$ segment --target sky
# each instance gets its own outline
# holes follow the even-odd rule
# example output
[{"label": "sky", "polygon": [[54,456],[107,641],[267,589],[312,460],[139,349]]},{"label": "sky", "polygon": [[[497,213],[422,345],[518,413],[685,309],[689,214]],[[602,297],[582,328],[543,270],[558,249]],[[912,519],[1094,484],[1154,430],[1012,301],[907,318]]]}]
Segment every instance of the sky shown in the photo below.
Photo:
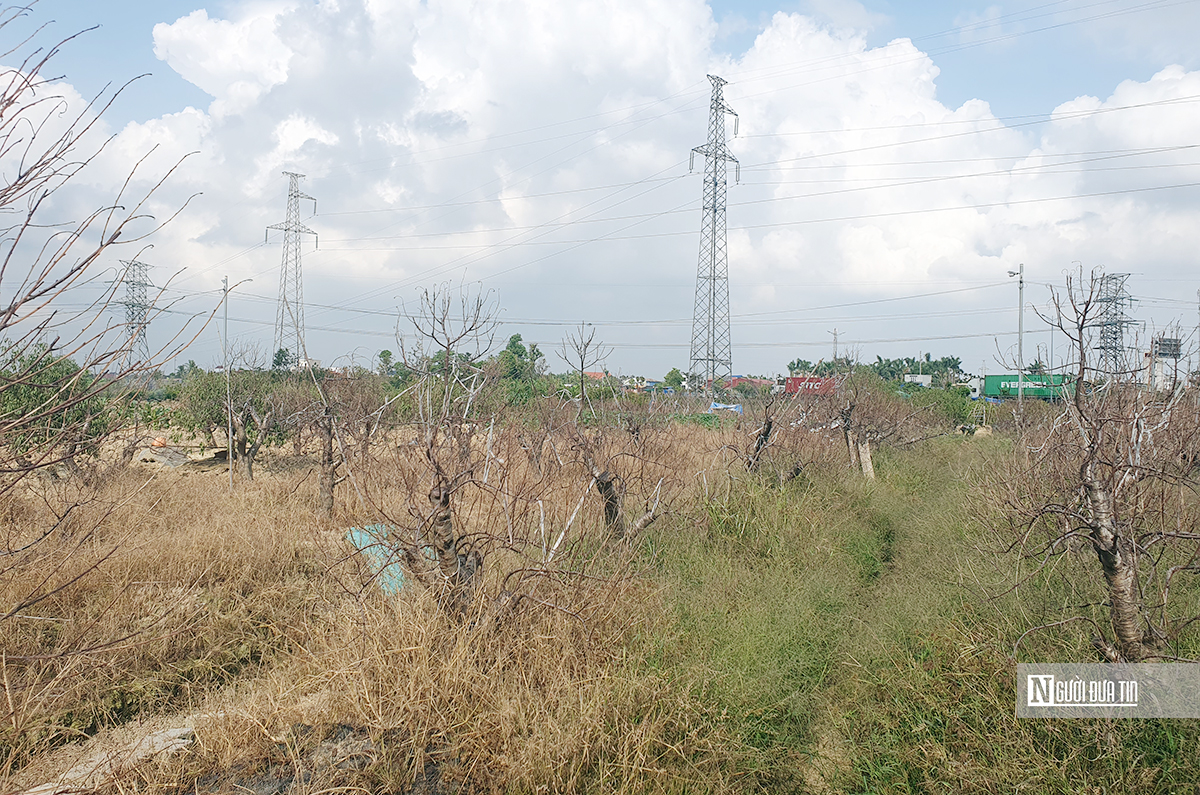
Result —
[{"label": "sky", "polygon": [[[499,312],[501,343],[514,332],[540,344],[552,369],[567,369],[553,351],[582,322],[610,347],[609,371],[658,378],[673,366],[687,370],[699,235],[702,162],[689,171],[689,152],[706,137],[710,74],[720,74],[740,128],[728,144],[740,163],[740,181],[729,173],[728,232],[734,371],[749,374],[782,374],[793,359],[818,360],[849,351],[860,358],[958,355],[969,372],[1004,372],[1015,355],[1018,297],[1009,269],[1026,271],[1026,359],[1065,355],[1036,313],[1073,267],[1128,273],[1135,333],[1143,338],[1181,321],[1186,337],[1198,323],[1196,253],[1200,246],[1200,65],[1193,45],[1200,28],[1200,2],[1109,0],[999,4],[736,0],[487,0],[263,0],[243,2],[39,0],[26,19],[3,30],[11,45],[46,22],[35,41],[46,46],[93,26],[61,47],[48,71],[64,76],[53,88],[72,109],[131,80],[98,122],[95,140],[112,139],[50,209],[66,219],[113,200],[133,165],[148,153],[129,186],[144,193],[184,157],[146,206],[159,219],[179,214],[147,240],[154,247],[114,251],[103,266],[116,274],[121,257],[146,261],[165,308],[149,328],[151,348],[167,343],[185,319],[215,309],[225,275],[235,285],[228,310],[233,347],[270,361],[282,241],[265,227],[284,221],[288,170],[304,174],[303,221],[318,234],[302,247],[308,355],[327,364],[370,363],[379,350],[411,344],[412,326],[399,316],[415,306],[419,290],[443,284],[484,292]],[[208,366],[221,362],[220,324],[211,324],[180,357]]]}]

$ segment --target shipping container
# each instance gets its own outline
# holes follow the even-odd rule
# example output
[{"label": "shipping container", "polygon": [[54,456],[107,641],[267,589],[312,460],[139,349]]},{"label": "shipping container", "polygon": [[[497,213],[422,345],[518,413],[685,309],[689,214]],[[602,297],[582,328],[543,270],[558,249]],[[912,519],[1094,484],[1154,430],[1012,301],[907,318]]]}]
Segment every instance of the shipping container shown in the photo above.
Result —
[{"label": "shipping container", "polygon": [[836,391],[839,379],[834,377],[800,376],[798,377],[787,377],[784,392],[791,395],[801,394],[812,395],[830,395]]},{"label": "shipping container", "polygon": [[[1022,377],[1023,385],[1022,392],[1026,398],[1061,399],[1071,383],[1067,375],[1061,374],[1027,374]],[[991,398],[1015,398],[1018,394],[1018,374],[1005,374],[1003,375],[984,375],[983,396]]]}]

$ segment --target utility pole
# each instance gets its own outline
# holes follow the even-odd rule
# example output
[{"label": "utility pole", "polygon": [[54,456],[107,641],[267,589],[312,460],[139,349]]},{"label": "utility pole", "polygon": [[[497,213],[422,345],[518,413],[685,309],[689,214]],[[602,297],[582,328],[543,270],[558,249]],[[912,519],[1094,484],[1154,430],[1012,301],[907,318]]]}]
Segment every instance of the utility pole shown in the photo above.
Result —
[{"label": "utility pole", "polygon": [[1054,366],[1053,362],[1054,358],[1054,326],[1052,322],[1050,325],[1050,331],[1048,357],[1049,358],[1048,367],[1050,373],[1052,382],[1053,383]]},{"label": "utility pole", "polygon": [[1023,297],[1024,283],[1024,266],[1021,262],[1018,271],[1008,271],[1009,277],[1018,276],[1019,291],[1018,338],[1018,372],[1017,376],[1018,390],[1018,416],[1023,419],[1023,387],[1024,383],[1023,340],[1023,319],[1024,301]]},{"label": "utility pole", "polygon": [[829,333],[833,336],[833,361],[835,368],[838,358],[838,331],[836,328]]},{"label": "utility pole", "polygon": [[224,325],[223,342],[223,365],[226,377],[227,395],[227,458],[230,492],[234,489],[232,422],[231,376],[229,361],[228,315],[228,298],[229,294],[228,277],[224,276],[223,282]]},{"label": "utility pole", "polygon": [[[227,458],[229,473],[229,486],[232,493],[234,486],[233,427],[232,395],[231,390],[231,373],[229,355],[228,311],[228,298],[232,288],[228,284],[227,275],[223,280],[224,330],[223,337],[223,355],[227,392]],[[235,287],[253,280],[252,279],[244,279],[233,286]]]},{"label": "utility pole", "polygon": [[275,346],[272,356],[285,349],[297,362],[306,358],[303,295],[301,263],[301,234],[312,234],[316,237],[317,233],[300,222],[300,200],[310,200],[314,202],[314,215],[316,211],[316,200],[299,190],[299,181],[304,175],[292,172],[283,172],[289,179],[289,188],[286,218],[284,223],[267,226],[267,230],[278,230],[284,232],[277,316],[275,327]]},{"label": "utility pole", "polygon": [[726,214],[727,164],[731,162],[737,167],[736,177],[740,179],[740,165],[728,149],[725,137],[725,115],[734,116],[734,136],[737,134],[737,115],[723,99],[722,88],[727,81],[715,75],[708,75],[712,88],[707,144],[692,149],[690,170],[697,153],[705,156],[703,199],[703,210],[690,358],[690,370],[701,377],[711,397],[718,379],[732,377]]},{"label": "utility pole", "polygon": [[148,278],[149,264],[134,260],[120,261],[126,267],[124,280],[126,287],[126,298],[124,304],[126,311],[126,330],[129,343],[129,353],[130,363],[148,364],[151,358],[147,340],[146,331],[150,306],[147,299],[147,287],[152,286]]}]

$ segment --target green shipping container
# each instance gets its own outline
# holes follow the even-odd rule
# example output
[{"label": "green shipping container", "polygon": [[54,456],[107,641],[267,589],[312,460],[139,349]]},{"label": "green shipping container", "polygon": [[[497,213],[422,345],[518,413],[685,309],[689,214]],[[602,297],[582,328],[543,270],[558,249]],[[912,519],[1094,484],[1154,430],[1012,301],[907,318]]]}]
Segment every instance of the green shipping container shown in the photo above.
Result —
[{"label": "green shipping container", "polygon": [[[1062,374],[1048,374],[1044,375],[1026,375],[1022,377],[1024,396],[1032,398],[1061,398],[1064,392],[1070,385],[1067,376]],[[1015,398],[1018,394],[1018,376],[1014,374],[988,375],[984,377],[983,396],[997,398]]]}]

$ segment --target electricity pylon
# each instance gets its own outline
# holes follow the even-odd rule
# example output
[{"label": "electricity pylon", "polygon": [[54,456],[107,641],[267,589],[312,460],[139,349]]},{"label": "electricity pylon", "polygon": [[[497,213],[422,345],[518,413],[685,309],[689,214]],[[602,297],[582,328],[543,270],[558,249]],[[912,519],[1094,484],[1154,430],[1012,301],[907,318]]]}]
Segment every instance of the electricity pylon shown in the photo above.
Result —
[{"label": "electricity pylon", "polygon": [[150,306],[147,299],[147,287],[152,286],[148,278],[149,264],[134,260],[120,262],[127,267],[123,278],[126,288],[126,297],[124,303],[126,314],[125,320],[130,363],[148,364],[150,360],[150,353],[147,340],[146,331]]},{"label": "electricity pylon", "polygon": [[1095,325],[1099,327],[1098,341],[1096,347],[1099,354],[1099,371],[1113,378],[1118,378],[1127,369],[1124,330],[1133,322],[1125,312],[1133,303],[1126,289],[1125,284],[1130,274],[1124,273],[1102,274],[1096,301],[1100,306],[1100,316]]},{"label": "electricity pylon", "polygon": [[296,362],[306,358],[303,295],[303,283],[301,265],[301,234],[312,234],[315,238],[317,233],[300,222],[300,199],[313,201],[316,211],[316,200],[299,190],[299,181],[304,175],[292,172],[282,172],[290,178],[286,218],[284,223],[268,226],[266,230],[278,230],[284,232],[277,315],[273,355],[286,349]]},{"label": "electricity pylon", "polygon": [[737,134],[737,115],[723,99],[722,87],[728,82],[715,75],[708,75],[712,88],[707,144],[692,149],[691,168],[696,153],[705,156],[703,200],[703,212],[691,347],[689,373],[699,376],[707,391],[711,394],[718,379],[732,377],[726,218],[727,163],[734,162],[740,179],[740,165],[728,149],[725,137],[725,115],[734,116],[734,135]]}]

